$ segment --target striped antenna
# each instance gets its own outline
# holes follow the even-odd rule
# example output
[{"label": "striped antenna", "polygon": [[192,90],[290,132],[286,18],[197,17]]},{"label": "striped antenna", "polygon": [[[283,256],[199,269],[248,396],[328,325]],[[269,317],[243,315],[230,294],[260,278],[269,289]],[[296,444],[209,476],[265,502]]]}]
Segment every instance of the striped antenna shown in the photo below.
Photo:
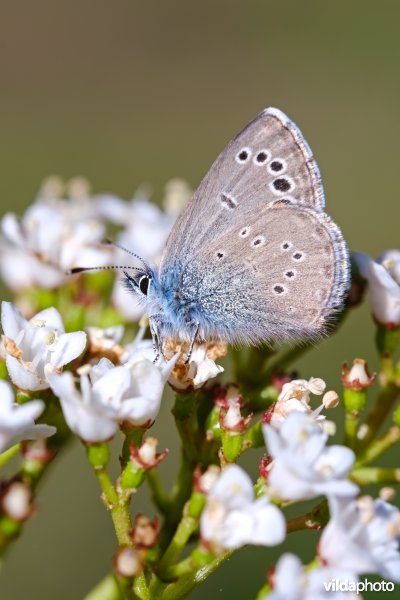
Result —
[{"label": "striped antenna", "polygon": [[140,260],[146,268],[147,270],[151,271],[150,267],[143,258],[138,255],[125,247],[111,240],[106,238],[107,239],[104,239],[102,243],[113,246]]},{"label": "striped antenna", "polygon": [[67,275],[72,275],[80,273],[89,271],[112,270],[130,270],[141,271],[143,270],[135,267],[127,266],[120,266],[112,265],[114,266],[91,267],[79,267],[68,269],[66,272]]}]

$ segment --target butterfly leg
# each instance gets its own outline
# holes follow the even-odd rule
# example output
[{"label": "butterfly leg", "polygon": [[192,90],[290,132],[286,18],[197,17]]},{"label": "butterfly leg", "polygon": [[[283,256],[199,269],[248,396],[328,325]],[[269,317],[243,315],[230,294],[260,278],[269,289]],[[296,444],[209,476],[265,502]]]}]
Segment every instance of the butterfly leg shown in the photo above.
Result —
[{"label": "butterfly leg", "polygon": [[191,324],[193,327],[193,334],[190,343],[189,349],[185,363],[188,364],[190,361],[192,355],[194,343],[195,343],[200,323],[198,322],[192,322]]},{"label": "butterfly leg", "polygon": [[155,359],[154,357],[153,363],[157,363],[158,360],[160,356],[160,349],[159,338],[156,324],[157,316],[158,315],[152,315],[154,316],[149,317],[149,321],[150,331],[152,338],[153,344],[153,348],[155,355]]}]

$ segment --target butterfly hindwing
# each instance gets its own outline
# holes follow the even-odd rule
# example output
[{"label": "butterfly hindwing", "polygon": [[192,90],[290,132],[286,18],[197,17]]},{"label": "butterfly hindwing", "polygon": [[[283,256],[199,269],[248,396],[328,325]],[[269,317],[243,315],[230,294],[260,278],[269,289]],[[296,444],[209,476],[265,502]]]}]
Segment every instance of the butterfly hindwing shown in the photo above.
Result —
[{"label": "butterfly hindwing", "polygon": [[177,283],[182,294],[195,299],[204,327],[203,336],[220,337],[233,341],[253,343],[263,340],[288,340],[306,337],[320,337],[331,317],[341,305],[348,286],[349,276],[347,249],[340,230],[324,212],[306,206],[290,205],[278,201],[262,208],[257,215],[248,209],[238,221],[230,212],[225,223],[225,228],[201,249],[194,250],[186,264],[182,264]]}]

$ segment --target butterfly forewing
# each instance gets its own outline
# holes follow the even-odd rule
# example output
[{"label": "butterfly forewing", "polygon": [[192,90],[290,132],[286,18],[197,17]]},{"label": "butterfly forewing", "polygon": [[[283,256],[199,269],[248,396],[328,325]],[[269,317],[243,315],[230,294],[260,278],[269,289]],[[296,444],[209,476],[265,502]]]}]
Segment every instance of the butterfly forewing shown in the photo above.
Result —
[{"label": "butterfly forewing", "polygon": [[214,337],[234,341],[258,342],[264,340],[318,337],[323,332],[331,314],[341,306],[349,281],[348,257],[345,243],[339,229],[323,211],[324,197],[318,169],[311,152],[300,131],[284,114],[275,109],[267,109],[260,114],[232,140],[216,160],[172,230],[160,266],[160,280],[174,286],[188,303],[196,307],[191,317],[200,323],[200,332],[204,338]]}]

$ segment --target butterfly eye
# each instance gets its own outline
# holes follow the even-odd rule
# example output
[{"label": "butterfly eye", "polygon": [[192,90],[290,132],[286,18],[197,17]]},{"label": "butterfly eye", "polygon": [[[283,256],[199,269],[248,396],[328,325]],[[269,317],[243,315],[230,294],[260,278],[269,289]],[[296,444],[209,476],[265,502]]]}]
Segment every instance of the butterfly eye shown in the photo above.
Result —
[{"label": "butterfly eye", "polygon": [[139,288],[140,292],[144,295],[147,295],[149,287],[150,279],[147,275],[144,275],[140,278],[139,283]]}]

